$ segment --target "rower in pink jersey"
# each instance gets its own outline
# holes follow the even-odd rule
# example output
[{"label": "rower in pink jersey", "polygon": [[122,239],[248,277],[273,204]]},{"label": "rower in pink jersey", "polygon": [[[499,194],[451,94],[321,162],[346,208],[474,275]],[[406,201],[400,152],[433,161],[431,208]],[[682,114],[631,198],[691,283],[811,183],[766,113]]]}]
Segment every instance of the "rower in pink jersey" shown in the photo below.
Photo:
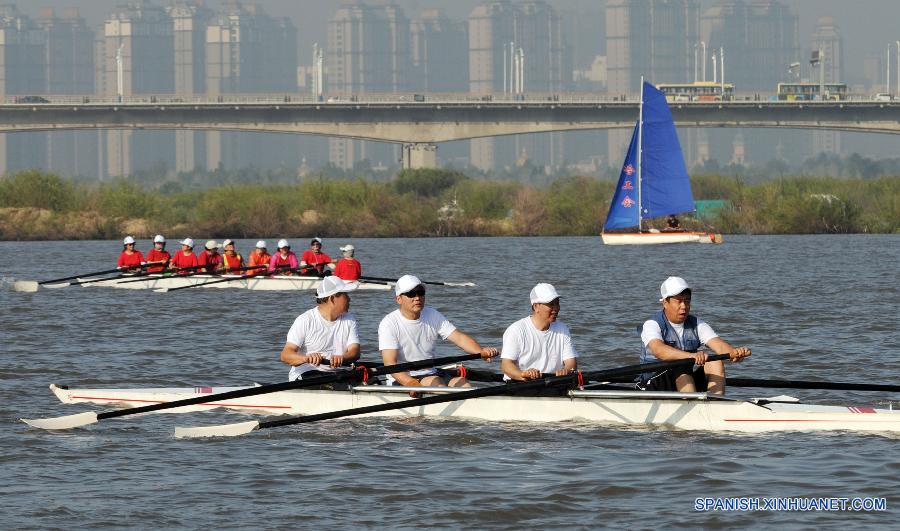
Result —
[{"label": "rower in pink jersey", "polygon": [[[284,239],[280,239],[277,245],[278,247],[276,253],[271,256],[268,270],[271,272],[278,268],[283,268],[298,269],[299,263],[295,253],[291,251],[289,242]],[[279,275],[293,275],[292,271],[280,270]]]}]

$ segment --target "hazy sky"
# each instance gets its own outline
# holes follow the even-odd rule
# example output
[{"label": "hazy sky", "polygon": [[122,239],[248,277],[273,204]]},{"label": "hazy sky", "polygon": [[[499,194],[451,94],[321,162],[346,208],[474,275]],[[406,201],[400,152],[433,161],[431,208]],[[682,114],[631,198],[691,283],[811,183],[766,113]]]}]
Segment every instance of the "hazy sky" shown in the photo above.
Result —
[{"label": "hazy sky", "polygon": [[[819,16],[830,16],[835,19],[844,38],[845,54],[845,73],[851,77],[860,76],[862,59],[868,54],[875,52],[885,53],[887,45],[900,39],[900,0],[782,0],[800,14],[801,47],[808,48],[812,30]],[[302,63],[306,63],[313,42],[325,42],[326,22],[340,2],[323,0],[259,0],[245,3],[262,3],[270,14],[290,16],[298,28]],[[86,18],[93,24],[99,23],[111,8],[128,2],[125,0],[18,0],[17,4],[20,10],[34,16],[41,7],[78,7]],[[422,8],[441,7],[453,18],[464,18],[480,0],[395,0],[413,19]],[[597,12],[604,3],[598,0],[547,0],[557,9],[572,12]],[[206,0],[208,6],[218,6],[221,0]],[[715,4],[715,0],[702,0],[703,7]],[[382,0],[369,0],[369,3],[392,3]],[[155,0],[157,4],[164,5],[169,0]],[[8,4],[14,0],[2,0]]]}]

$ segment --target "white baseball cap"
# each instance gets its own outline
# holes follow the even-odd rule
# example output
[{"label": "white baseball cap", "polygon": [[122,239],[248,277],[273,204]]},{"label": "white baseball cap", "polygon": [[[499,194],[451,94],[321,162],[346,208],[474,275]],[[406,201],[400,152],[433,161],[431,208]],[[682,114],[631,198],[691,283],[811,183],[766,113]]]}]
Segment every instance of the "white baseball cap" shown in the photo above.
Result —
[{"label": "white baseball cap", "polygon": [[660,288],[661,297],[660,302],[664,301],[666,298],[674,296],[691,289],[687,282],[683,278],[672,276],[666,279],[662,284]]},{"label": "white baseball cap", "polygon": [[539,283],[530,291],[530,301],[532,304],[539,303],[549,303],[558,298],[559,296],[554,286],[548,283]]},{"label": "white baseball cap", "polygon": [[194,241],[190,238],[186,238],[180,242],[181,245],[185,245],[192,248],[194,247]]},{"label": "white baseball cap", "polygon": [[154,243],[165,243],[166,241],[164,236],[160,234],[159,234],[154,237]]},{"label": "white baseball cap", "polygon": [[226,239],[223,243],[222,246],[224,247],[230,245],[234,245],[234,241],[230,239]]},{"label": "white baseball cap", "polygon": [[312,240],[310,242],[311,245],[313,242],[317,242],[322,245],[323,241],[319,236],[312,238]]},{"label": "white baseball cap", "polygon": [[281,248],[290,247],[290,246],[289,242],[285,239],[280,239],[277,244],[277,248]]},{"label": "white baseball cap", "polygon": [[214,240],[208,240],[205,245],[205,249],[211,250],[215,249],[219,247],[218,243]]},{"label": "white baseball cap", "polygon": [[348,244],[339,248],[342,252],[354,251],[356,249],[355,248],[352,244]]},{"label": "white baseball cap", "polygon": [[331,275],[322,279],[316,290],[317,298],[324,298],[343,292],[348,292],[357,289],[358,285],[356,282],[351,283],[345,282],[339,277]]},{"label": "white baseball cap", "polygon": [[263,240],[261,240],[256,243],[255,247],[261,249],[265,249],[267,246],[266,242]]},{"label": "white baseball cap", "polygon": [[406,293],[423,284],[418,277],[411,275],[404,275],[398,279],[395,286],[395,294],[398,296],[404,293]]},{"label": "white baseball cap", "polygon": [[126,236],[123,240],[123,245],[132,244],[136,243],[135,242],[135,239],[131,236]]}]

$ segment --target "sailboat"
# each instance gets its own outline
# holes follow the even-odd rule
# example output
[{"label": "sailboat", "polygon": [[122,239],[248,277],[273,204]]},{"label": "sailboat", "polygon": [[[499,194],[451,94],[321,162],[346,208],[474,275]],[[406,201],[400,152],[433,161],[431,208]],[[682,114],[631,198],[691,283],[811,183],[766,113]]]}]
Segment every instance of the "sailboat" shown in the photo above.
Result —
[{"label": "sailboat", "polygon": [[691,190],[690,181],[670,110],[664,93],[642,79],[642,90],[639,116],[601,235],[603,243],[609,245],[638,245],[672,243],[723,243],[721,234],[678,230],[662,231],[654,229],[644,230],[644,219],[692,212],[696,210]]}]

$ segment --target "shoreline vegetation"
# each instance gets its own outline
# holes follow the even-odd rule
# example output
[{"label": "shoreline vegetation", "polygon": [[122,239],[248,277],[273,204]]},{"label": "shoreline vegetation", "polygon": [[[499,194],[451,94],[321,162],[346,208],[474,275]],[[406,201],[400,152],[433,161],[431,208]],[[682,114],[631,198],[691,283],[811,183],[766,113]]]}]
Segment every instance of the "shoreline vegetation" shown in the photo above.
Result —
[{"label": "shoreline vegetation", "polygon": [[[82,183],[39,171],[25,171],[0,177],[0,240],[58,240],[117,239],[127,234],[144,239],[160,232],[173,239],[187,236],[225,238],[335,236],[346,237],[521,236],[599,236],[615,184],[613,180],[584,177],[562,177],[540,186],[510,181],[494,181],[471,178],[458,171],[444,169],[403,170],[390,181],[376,182],[359,178],[309,179],[293,184],[239,184],[188,191],[145,188],[133,181],[121,179],[100,183]],[[681,216],[682,225],[688,229],[714,230],[727,234],[787,234],[900,233],[900,177],[888,176],[866,179],[803,176],[748,183],[737,177],[711,174],[692,177],[695,200],[726,200],[724,207],[706,212],[702,220]]]}]

